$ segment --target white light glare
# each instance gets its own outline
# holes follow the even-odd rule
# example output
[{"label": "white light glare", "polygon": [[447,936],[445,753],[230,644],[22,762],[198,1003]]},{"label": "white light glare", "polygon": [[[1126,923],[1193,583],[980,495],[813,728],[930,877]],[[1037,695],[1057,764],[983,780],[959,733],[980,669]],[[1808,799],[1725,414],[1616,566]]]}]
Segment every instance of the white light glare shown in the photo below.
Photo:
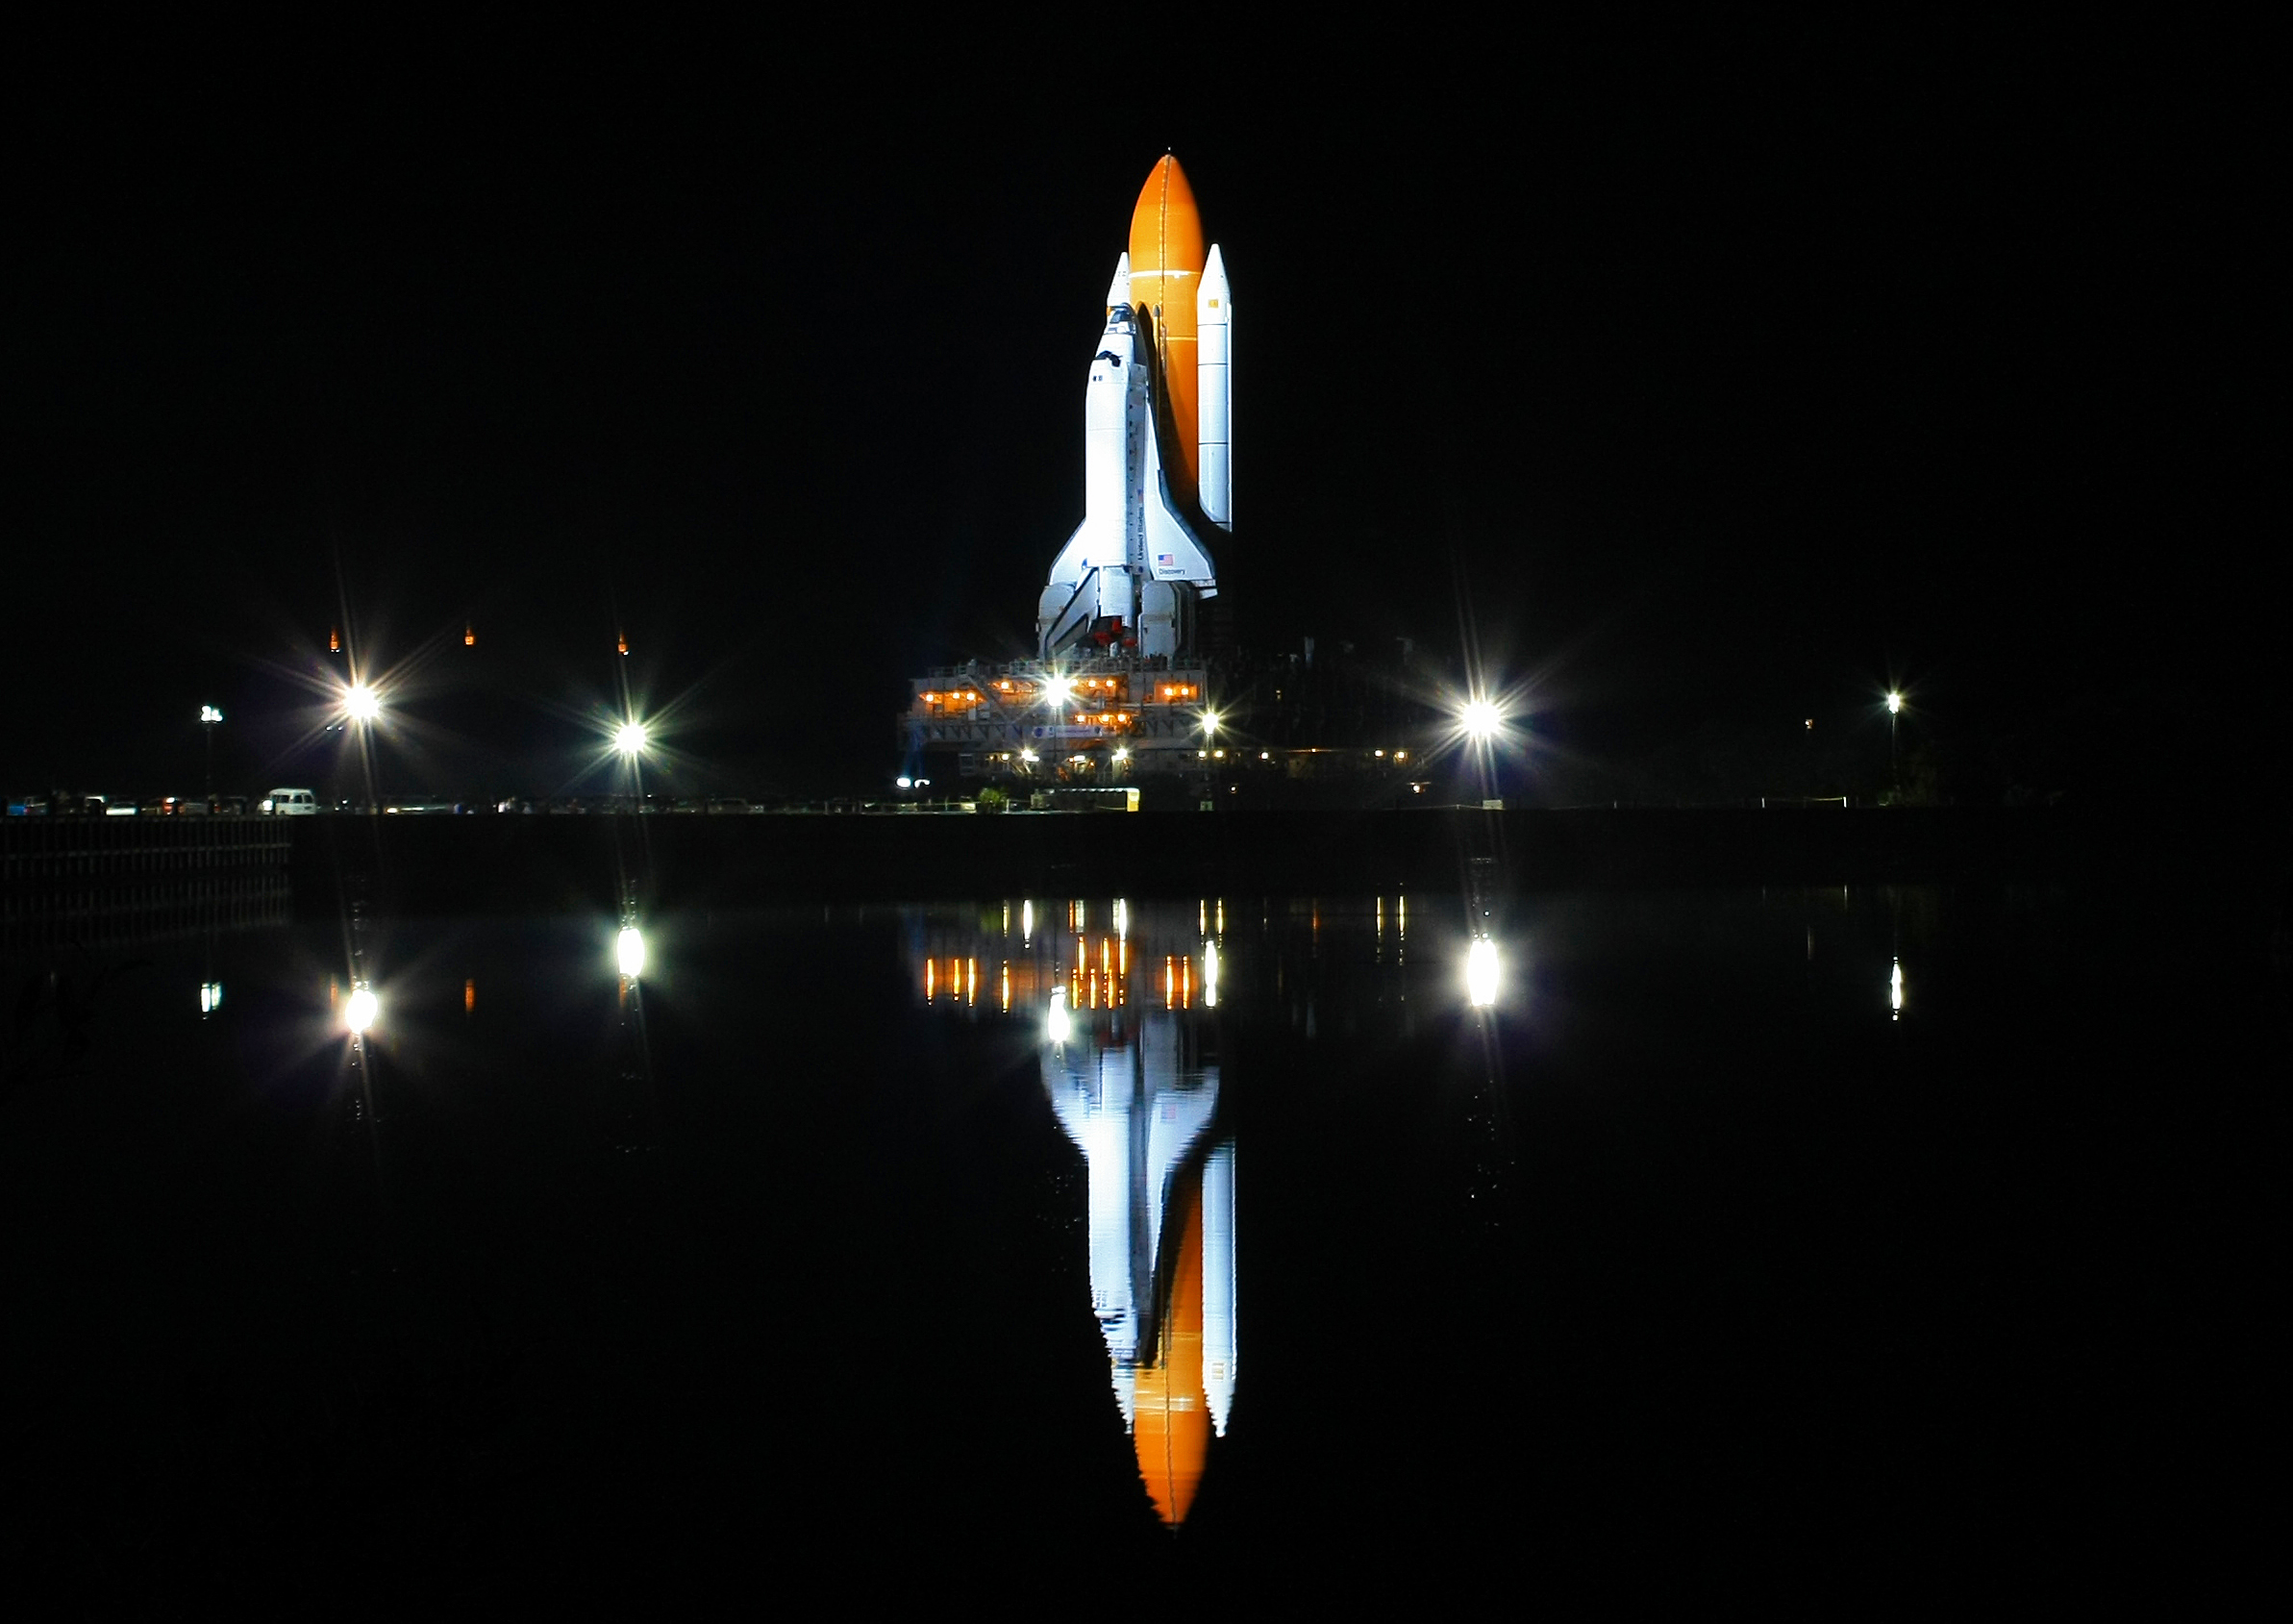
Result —
[{"label": "white light glare", "polygon": [[1069,701],[1073,692],[1073,683],[1065,677],[1053,677],[1045,683],[1043,692],[1047,702],[1054,707],[1064,707]]},{"label": "white light glare", "polygon": [[212,705],[202,705],[200,718],[201,722],[210,724],[220,723],[224,718],[220,709]]},{"label": "white light glare", "polygon": [[1886,709],[1890,714],[1898,714],[1904,709],[1904,702],[1903,695],[1898,691],[1889,691],[1886,696],[1885,703]]},{"label": "white light glare", "polygon": [[1053,989],[1046,1023],[1046,1037],[1054,1044],[1062,1044],[1068,1039],[1071,1026],[1064,987]]},{"label": "white light glare", "polygon": [[1220,960],[1216,942],[1207,942],[1204,949],[1203,963],[1204,1003],[1206,1008],[1215,1008],[1218,1000],[1218,986]]},{"label": "white light glare", "polygon": [[1470,1005],[1475,1008],[1486,1008],[1493,1005],[1496,998],[1499,967],[1496,944],[1488,937],[1480,937],[1471,942],[1466,964],[1466,980]]},{"label": "white light glare", "polygon": [[1904,978],[1899,958],[1891,965],[1889,1002],[1892,1013],[1891,1018],[1899,1019],[1905,1002]]},{"label": "white light glare", "polygon": [[371,1027],[379,1015],[379,1002],[376,994],[368,987],[361,985],[354,988],[347,1001],[345,1009],[345,1028],[353,1035],[364,1035]]},{"label": "white light glare", "polygon": [[221,983],[202,983],[200,989],[200,1010],[203,1014],[211,1013],[219,1008],[223,1000],[223,988]]},{"label": "white light glare", "polygon": [[1220,725],[1221,718],[1216,712],[1205,712],[1202,717],[1202,728],[1206,737],[1214,737]]},{"label": "white light glare", "polygon": [[1461,721],[1466,732],[1477,740],[1487,740],[1498,732],[1502,722],[1502,717],[1495,704],[1485,699],[1477,699],[1468,702],[1462,709]]},{"label": "white light glare", "polygon": [[616,959],[619,972],[622,976],[633,980],[641,975],[646,962],[646,947],[640,933],[635,925],[628,925],[621,928],[616,939]]},{"label": "white light glare", "polygon": [[646,747],[648,739],[648,730],[642,722],[632,719],[623,723],[616,731],[613,737],[614,746],[622,755],[634,757],[642,753]]},{"label": "white light glare", "polygon": [[366,722],[378,720],[382,703],[373,688],[364,683],[352,685],[345,694],[344,703],[345,712],[352,719]]}]

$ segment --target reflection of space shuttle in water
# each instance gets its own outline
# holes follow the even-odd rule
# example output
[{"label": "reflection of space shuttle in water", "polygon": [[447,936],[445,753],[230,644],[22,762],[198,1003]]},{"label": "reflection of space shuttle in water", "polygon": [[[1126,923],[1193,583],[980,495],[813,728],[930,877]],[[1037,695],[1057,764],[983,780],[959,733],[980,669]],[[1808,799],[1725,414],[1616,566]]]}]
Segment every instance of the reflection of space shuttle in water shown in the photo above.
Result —
[{"label": "reflection of space shuttle in water", "polygon": [[1175,1526],[1187,1516],[1203,1473],[1211,1432],[1224,1436],[1232,1408],[1236,1373],[1234,1149],[1231,1137],[1214,1137],[1220,1071],[1197,1053],[1198,1031],[1181,1012],[1131,1010],[1093,1012],[1093,1029],[1044,1045],[1043,1079],[1059,1120],[1087,1161],[1091,1294],[1111,1364],[1115,1398],[1133,1436],[1142,1475],[1162,1519]]}]

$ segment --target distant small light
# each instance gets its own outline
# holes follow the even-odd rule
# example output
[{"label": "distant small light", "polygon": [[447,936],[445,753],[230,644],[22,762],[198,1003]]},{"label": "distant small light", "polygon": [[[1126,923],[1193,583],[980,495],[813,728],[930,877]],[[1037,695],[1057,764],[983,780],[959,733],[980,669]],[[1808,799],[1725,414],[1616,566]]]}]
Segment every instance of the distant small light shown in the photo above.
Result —
[{"label": "distant small light", "polygon": [[213,724],[222,722],[224,718],[220,710],[212,705],[202,705],[200,717],[201,723]]},{"label": "distant small light", "polygon": [[379,1002],[376,994],[367,987],[360,986],[352,991],[345,1008],[345,1028],[354,1035],[363,1035],[371,1028],[379,1014]]},{"label": "distant small light", "polygon": [[1466,968],[1466,980],[1470,1005],[1476,1008],[1486,1008],[1493,1005],[1496,998],[1499,967],[1496,944],[1487,937],[1474,939],[1469,948]]},{"label": "distant small light", "polygon": [[200,989],[200,1008],[202,1014],[211,1013],[219,1008],[223,1000],[223,988],[221,983],[202,983]]},{"label": "distant small light", "polygon": [[616,939],[616,962],[619,972],[624,978],[635,979],[641,975],[646,962],[646,947],[640,932],[634,924],[621,928]]},{"label": "distant small light", "polygon": [[912,785],[910,777],[904,775],[896,778],[895,783],[897,787],[904,790],[910,788]]}]

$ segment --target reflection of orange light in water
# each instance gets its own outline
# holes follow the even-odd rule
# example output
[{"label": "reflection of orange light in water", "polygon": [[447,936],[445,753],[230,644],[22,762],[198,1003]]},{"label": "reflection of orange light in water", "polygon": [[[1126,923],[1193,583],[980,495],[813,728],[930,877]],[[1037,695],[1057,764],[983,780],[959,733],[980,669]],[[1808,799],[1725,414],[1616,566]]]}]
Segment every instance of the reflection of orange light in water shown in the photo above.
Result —
[{"label": "reflection of orange light in water", "polygon": [[465,1014],[474,1012],[475,994],[475,987],[474,979],[465,979],[463,1004]]},{"label": "reflection of orange light in water", "polygon": [[1199,1182],[1190,1191],[1179,1260],[1157,1363],[1135,1371],[1134,1444],[1146,1487],[1164,1522],[1175,1527],[1186,1518],[1204,1471],[1210,1423],[1203,1384],[1203,1236]]}]

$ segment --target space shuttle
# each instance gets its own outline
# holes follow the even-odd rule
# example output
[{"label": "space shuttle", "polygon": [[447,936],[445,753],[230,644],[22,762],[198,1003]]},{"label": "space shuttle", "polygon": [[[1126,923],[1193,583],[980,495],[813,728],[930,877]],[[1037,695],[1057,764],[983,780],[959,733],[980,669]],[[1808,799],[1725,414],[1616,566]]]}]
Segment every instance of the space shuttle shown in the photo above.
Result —
[{"label": "space shuttle", "polygon": [[1210,1434],[1225,1435],[1232,1410],[1237,1365],[1234,1263],[1234,1143],[1215,1129],[1220,1076],[1216,1064],[1187,1063],[1188,1033],[1178,1015],[1165,1010],[1133,1016],[1128,1027],[1044,1044],[1042,1080],[1061,1128],[1086,1159],[1091,1304],[1108,1350],[1115,1401],[1133,1439],[1142,1478],[1162,1520],[1175,1527],[1185,1519],[1204,1473]]},{"label": "space shuttle", "polygon": [[1196,651],[1198,608],[1219,590],[1207,536],[1232,530],[1231,361],[1232,298],[1221,250],[1214,242],[1205,251],[1200,217],[1188,181],[1174,156],[1164,156],[1150,175],[1134,208],[1128,250],[1119,259],[1106,296],[1107,320],[1089,368],[1084,396],[1085,512],[1053,564],[1037,609],[1038,658],[1050,661],[1071,650],[1171,659]]}]

